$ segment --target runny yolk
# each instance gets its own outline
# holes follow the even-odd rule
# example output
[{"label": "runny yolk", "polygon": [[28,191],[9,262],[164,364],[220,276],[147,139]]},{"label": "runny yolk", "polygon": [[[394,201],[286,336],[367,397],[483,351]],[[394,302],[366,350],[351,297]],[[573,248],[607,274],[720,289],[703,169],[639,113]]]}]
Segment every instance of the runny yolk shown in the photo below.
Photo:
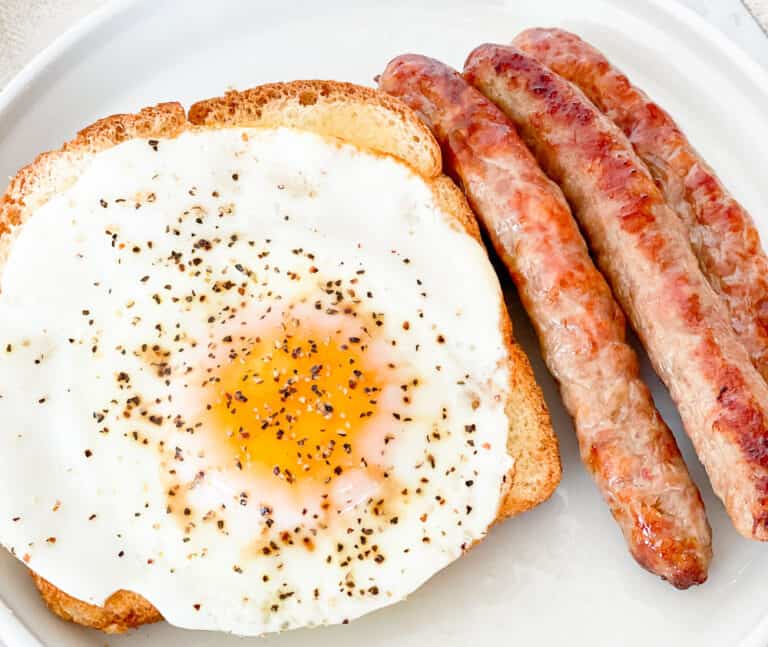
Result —
[{"label": "runny yolk", "polygon": [[211,427],[225,439],[239,469],[260,470],[291,484],[311,481],[326,484],[349,468],[360,466],[364,456],[359,442],[365,434],[367,424],[376,412],[378,398],[384,383],[383,373],[367,356],[365,342],[358,337],[325,333],[314,335],[302,328],[288,333],[281,329],[280,334],[271,339],[256,338],[232,343],[228,361],[208,382],[207,388],[211,394],[209,411]]}]

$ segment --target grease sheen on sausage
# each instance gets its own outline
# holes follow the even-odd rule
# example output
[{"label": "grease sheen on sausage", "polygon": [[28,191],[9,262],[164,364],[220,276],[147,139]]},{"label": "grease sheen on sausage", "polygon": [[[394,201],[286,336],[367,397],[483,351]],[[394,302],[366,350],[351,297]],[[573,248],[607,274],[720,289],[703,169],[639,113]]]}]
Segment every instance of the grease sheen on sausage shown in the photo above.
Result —
[{"label": "grease sheen on sausage", "polygon": [[579,87],[625,134],[648,167],[666,199],[687,227],[689,240],[705,275],[728,309],[732,326],[747,349],[755,367],[768,380],[768,258],[762,249],[759,235],[749,214],[729,193],[712,170],[695,150],[670,115],[636,87],[597,50],[574,34],[558,29],[532,29],[519,34],[514,41],[515,45]]},{"label": "grease sheen on sausage", "polygon": [[658,374],[667,385],[698,455],[706,469],[716,494],[722,499],[737,530],[748,538],[768,540],[768,388],[732,329],[724,306],[707,282],[690,247],[684,227],[661,194],[648,171],[620,130],[572,84],[514,47],[487,44],[474,49],[465,63],[465,77],[508,114],[548,175],[560,184],[596,255],[597,262],[642,341]]},{"label": "grease sheen on sausage", "polygon": [[548,367],[558,381],[566,407],[573,417],[582,459],[598,485],[626,539],[631,553],[640,564],[682,589],[705,580],[711,553],[710,531],[699,492],[691,480],[673,436],[657,412],[646,385],[640,380],[637,357],[625,340],[625,320],[602,275],[595,268],[561,191],[541,170],[506,116],[453,70],[436,60],[408,54],[392,61],[380,78],[380,88],[402,99],[423,117],[440,142],[449,171],[457,176],[481,222],[512,277],[536,329]]}]

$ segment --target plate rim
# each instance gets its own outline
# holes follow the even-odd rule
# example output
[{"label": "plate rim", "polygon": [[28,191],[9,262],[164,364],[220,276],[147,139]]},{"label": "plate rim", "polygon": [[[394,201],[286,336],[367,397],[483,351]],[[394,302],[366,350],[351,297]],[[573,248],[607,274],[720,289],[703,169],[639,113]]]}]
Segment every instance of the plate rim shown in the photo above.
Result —
[{"label": "plate rim", "polygon": [[[54,63],[76,47],[89,35],[95,32],[121,12],[143,3],[148,0],[108,0],[103,4],[79,19],[27,62],[0,90],[0,118],[28,87]],[[664,15],[673,23],[675,30],[687,29],[727,57],[729,66],[738,70],[768,96],[768,68],[760,64],[744,48],[691,8],[682,4],[681,0],[646,0],[645,10]],[[14,611],[10,603],[0,597],[0,647],[47,647]],[[768,641],[768,608],[763,615],[739,640],[738,647],[764,647]],[[618,0],[632,13],[633,8],[631,0]]]}]

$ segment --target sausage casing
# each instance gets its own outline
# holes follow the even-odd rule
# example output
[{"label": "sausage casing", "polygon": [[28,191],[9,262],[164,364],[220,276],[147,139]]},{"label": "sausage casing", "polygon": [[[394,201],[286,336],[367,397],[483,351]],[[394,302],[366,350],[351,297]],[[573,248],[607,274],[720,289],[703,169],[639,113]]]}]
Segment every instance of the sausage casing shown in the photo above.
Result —
[{"label": "sausage casing", "polygon": [[759,235],[750,215],[729,193],[712,170],[691,145],[672,117],[637,88],[597,50],[574,34],[558,29],[531,29],[520,34],[514,41],[515,45],[579,87],[625,134],[649,169],[669,205],[676,211],[688,230],[688,237],[703,272],[728,309],[731,324],[749,353],[753,363],[764,378],[768,380],[768,258],[762,249]]},{"label": "sausage casing", "polygon": [[465,77],[493,101],[510,117],[548,175],[559,183],[587,237],[599,266],[645,347],[655,369],[668,388],[716,493],[723,501],[736,529],[748,538],[768,540],[768,388],[732,329],[724,306],[705,279],[688,242],[685,227],[665,201],[650,174],[622,132],[574,86],[516,48],[499,45],[481,45],[471,53],[465,65]]},{"label": "sausage casing", "polygon": [[681,588],[705,581],[711,550],[710,531],[699,492],[691,480],[673,436],[657,412],[646,385],[640,380],[636,355],[625,341],[625,320],[602,275],[595,268],[561,191],[542,171],[506,116],[453,70],[436,60],[409,54],[393,60],[380,78],[381,88],[405,101],[423,117],[441,143],[447,168],[460,181],[483,226],[513,278],[524,305],[535,326],[548,367],[558,381],[567,410],[572,414],[583,461],[598,485],[624,535],[633,557],[643,566]]}]

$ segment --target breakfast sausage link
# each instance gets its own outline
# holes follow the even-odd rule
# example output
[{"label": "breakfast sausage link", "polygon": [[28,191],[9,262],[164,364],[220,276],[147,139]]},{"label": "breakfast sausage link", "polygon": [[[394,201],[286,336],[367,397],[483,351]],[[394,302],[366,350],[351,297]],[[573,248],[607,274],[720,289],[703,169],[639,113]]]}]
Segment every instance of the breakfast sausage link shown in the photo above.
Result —
[{"label": "breakfast sausage link", "polygon": [[425,119],[442,146],[449,171],[458,177],[493,244],[509,270],[536,329],[548,367],[558,381],[566,407],[573,417],[583,462],[591,472],[622,531],[633,556],[643,566],[681,588],[705,581],[711,553],[711,536],[700,494],[691,480],[673,436],[654,407],[649,391],[640,378],[635,353],[625,342],[625,320],[602,275],[595,268],[561,191],[543,173],[506,116],[453,70],[436,60],[409,54],[392,60],[380,79],[380,88],[402,99]]},{"label": "breakfast sausage link", "polygon": [[670,115],[649,99],[646,94],[637,88],[597,50],[574,34],[558,29],[531,29],[520,34],[514,41],[514,45],[578,86],[629,138],[639,156],[647,165],[668,203],[677,213],[687,228],[689,241],[707,279],[726,304],[732,326],[749,352],[753,363],[764,378],[768,379],[768,258],[761,247],[759,235],[749,214],[728,192],[712,170],[694,149]]},{"label": "breakfast sausage link", "polygon": [[597,262],[642,341],[656,369],[676,402],[684,425],[709,476],[716,494],[722,499],[737,530],[748,538],[768,540],[768,388],[732,329],[723,305],[703,276],[686,237],[684,227],[663,198],[648,171],[620,130],[569,82],[513,47],[485,44],[472,51],[465,65],[465,77],[508,114],[548,175],[560,184],[596,255]]}]

